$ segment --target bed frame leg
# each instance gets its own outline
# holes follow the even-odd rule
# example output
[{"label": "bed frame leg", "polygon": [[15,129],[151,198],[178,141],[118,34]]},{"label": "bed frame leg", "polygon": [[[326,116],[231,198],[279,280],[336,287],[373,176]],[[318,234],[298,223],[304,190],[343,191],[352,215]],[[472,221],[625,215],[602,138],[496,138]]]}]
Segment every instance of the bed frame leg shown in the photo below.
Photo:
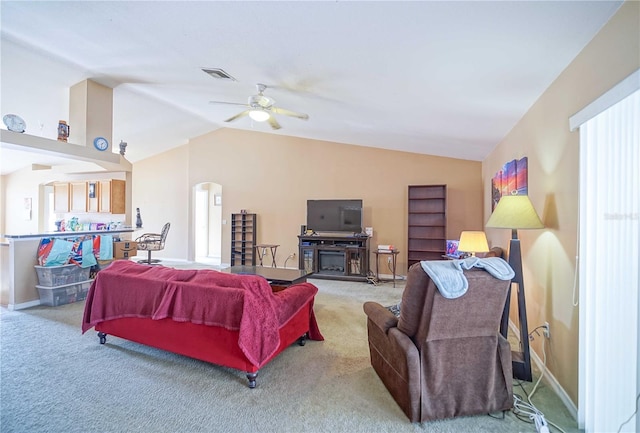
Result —
[{"label": "bed frame leg", "polygon": [[107,334],[102,332],[98,332],[97,334],[99,338],[100,344],[105,344],[106,342],[106,338]]},{"label": "bed frame leg", "polygon": [[252,389],[256,387],[256,381],[258,373],[257,371],[253,373],[247,373],[247,375],[246,375],[249,382],[248,386]]}]

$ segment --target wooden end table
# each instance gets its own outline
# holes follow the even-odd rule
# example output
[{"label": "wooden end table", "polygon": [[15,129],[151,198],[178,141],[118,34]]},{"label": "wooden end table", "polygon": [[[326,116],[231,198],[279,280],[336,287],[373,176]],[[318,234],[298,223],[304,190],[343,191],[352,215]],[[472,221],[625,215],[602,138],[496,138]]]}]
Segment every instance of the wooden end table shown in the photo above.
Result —
[{"label": "wooden end table", "polygon": [[373,251],[376,257],[376,280],[380,281],[379,280],[379,255],[391,255],[391,268],[393,275],[393,286],[395,289],[396,274],[397,256],[399,253],[399,251],[394,249],[395,250],[377,250]]}]

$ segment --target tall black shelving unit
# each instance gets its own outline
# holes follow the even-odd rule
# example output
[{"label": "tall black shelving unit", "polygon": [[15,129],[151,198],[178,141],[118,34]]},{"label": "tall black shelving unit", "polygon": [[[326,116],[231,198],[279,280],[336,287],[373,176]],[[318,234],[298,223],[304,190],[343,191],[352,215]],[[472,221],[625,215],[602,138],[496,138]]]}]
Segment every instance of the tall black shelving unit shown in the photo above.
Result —
[{"label": "tall black shelving unit", "polygon": [[231,215],[231,266],[243,265],[250,266],[256,266],[256,261],[255,249],[256,241],[256,214],[241,213]]}]

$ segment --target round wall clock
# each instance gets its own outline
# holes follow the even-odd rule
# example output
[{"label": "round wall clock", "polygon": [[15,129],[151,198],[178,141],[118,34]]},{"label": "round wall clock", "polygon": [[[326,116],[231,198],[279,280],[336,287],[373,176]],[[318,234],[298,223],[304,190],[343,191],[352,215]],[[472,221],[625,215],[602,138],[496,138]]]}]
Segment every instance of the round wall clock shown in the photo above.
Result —
[{"label": "round wall clock", "polygon": [[25,132],[26,126],[26,122],[22,118],[17,115],[13,114],[8,114],[3,117],[3,121],[6,126],[8,130],[21,133]]},{"label": "round wall clock", "polygon": [[94,146],[97,150],[104,151],[108,149],[109,144],[107,140],[103,137],[96,137],[94,140]]}]

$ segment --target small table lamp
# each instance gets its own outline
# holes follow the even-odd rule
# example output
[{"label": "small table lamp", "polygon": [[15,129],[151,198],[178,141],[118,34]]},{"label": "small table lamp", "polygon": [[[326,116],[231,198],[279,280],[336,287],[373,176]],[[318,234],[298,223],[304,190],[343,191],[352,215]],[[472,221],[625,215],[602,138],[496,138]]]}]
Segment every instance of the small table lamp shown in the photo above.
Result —
[{"label": "small table lamp", "polygon": [[478,252],[488,252],[489,250],[487,239],[485,233],[482,231],[462,231],[460,237],[459,245],[458,246],[458,250],[464,252],[469,252],[473,256]]},{"label": "small table lamp", "polygon": [[[509,264],[516,273],[511,283],[516,283],[518,287],[518,310],[520,330],[520,343],[522,347],[522,352],[512,353],[513,361],[513,374],[515,378],[531,382],[532,380],[528,330],[522,264],[522,260],[520,244],[517,233],[517,229],[537,229],[545,228],[527,195],[507,195],[502,197],[486,224],[487,228],[507,228],[512,230],[512,237],[509,248]],[[510,296],[509,290],[500,328],[501,333],[506,339],[508,331]]]}]

